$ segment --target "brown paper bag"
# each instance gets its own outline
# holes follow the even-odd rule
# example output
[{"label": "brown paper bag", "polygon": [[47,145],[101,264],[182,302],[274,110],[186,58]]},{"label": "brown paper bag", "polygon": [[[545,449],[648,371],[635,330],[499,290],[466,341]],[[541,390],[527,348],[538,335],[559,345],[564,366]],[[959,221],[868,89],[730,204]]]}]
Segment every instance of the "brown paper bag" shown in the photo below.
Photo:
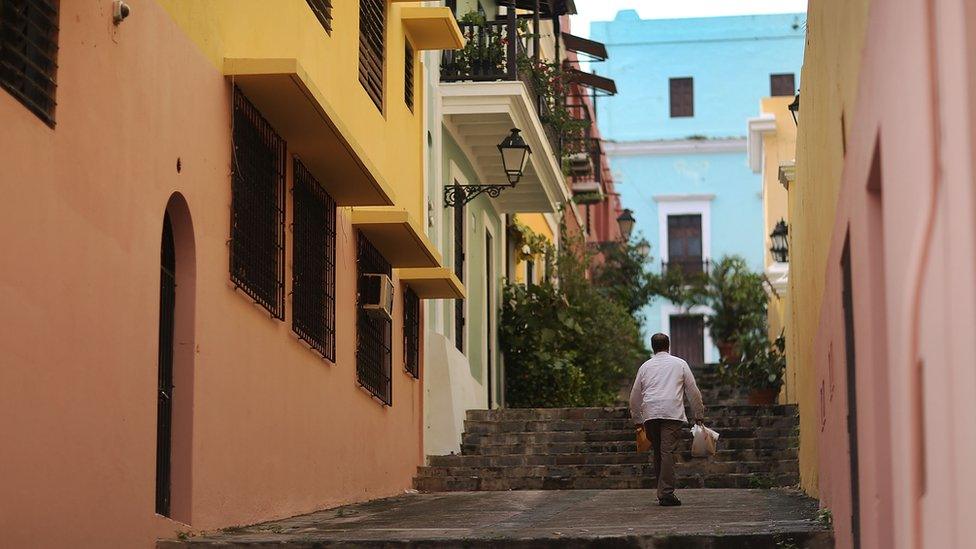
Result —
[{"label": "brown paper bag", "polygon": [[652,444],[648,437],[646,433],[643,425],[639,425],[636,429],[636,434],[637,450],[640,452],[647,452],[651,450]]}]

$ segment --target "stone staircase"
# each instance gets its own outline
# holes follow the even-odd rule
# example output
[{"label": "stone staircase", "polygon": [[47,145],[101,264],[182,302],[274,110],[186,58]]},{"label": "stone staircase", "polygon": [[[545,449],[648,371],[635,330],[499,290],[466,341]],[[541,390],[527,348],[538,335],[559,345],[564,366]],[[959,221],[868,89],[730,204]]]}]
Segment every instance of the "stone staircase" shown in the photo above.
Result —
[{"label": "stone staircase", "polygon": [[[633,425],[626,407],[606,408],[520,409],[472,410],[467,413],[460,454],[429,457],[427,466],[420,469],[414,483],[418,490],[431,492],[560,489],[615,489],[650,488],[656,485],[650,453],[637,453]],[[721,386],[714,370],[696,369],[696,377],[707,406],[706,424],[720,433],[719,452],[711,458],[691,458],[690,453],[690,430],[686,429],[676,468],[680,488],[765,488],[798,484],[798,419],[796,406],[748,406],[745,391]]]}]

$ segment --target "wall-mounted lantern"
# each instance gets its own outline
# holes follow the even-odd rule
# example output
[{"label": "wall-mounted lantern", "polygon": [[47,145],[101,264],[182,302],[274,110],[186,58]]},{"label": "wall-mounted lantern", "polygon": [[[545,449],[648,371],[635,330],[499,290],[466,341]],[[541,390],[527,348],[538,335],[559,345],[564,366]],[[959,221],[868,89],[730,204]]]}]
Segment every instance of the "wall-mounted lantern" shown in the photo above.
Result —
[{"label": "wall-mounted lantern", "polygon": [[780,263],[784,263],[788,262],[788,226],[782,218],[770,234],[771,243],[770,252],[775,261]]},{"label": "wall-mounted lantern", "polygon": [[520,134],[520,130],[512,127],[510,135],[505,138],[497,147],[502,156],[503,166],[509,182],[512,186],[516,185],[522,177],[530,155],[531,155],[531,149]]},{"label": "wall-mounted lantern", "polygon": [[797,93],[794,100],[788,107],[794,120],[795,126],[798,126],[798,122],[800,105],[800,95],[801,94]]},{"label": "wall-mounted lantern", "polygon": [[638,245],[637,250],[640,255],[645,258],[649,257],[651,250],[650,243],[646,240],[642,239]]},{"label": "wall-mounted lantern", "polygon": [[444,198],[445,207],[462,207],[481,194],[486,194],[493,198],[497,198],[503,189],[515,187],[523,175],[531,153],[531,149],[520,134],[520,129],[512,128],[510,133],[497,147],[502,157],[503,167],[508,181],[508,185],[465,185],[453,184],[445,187]]},{"label": "wall-mounted lantern", "polygon": [[628,209],[624,209],[622,213],[616,219],[620,228],[620,232],[625,242],[629,240],[636,221],[632,214],[632,210]]}]

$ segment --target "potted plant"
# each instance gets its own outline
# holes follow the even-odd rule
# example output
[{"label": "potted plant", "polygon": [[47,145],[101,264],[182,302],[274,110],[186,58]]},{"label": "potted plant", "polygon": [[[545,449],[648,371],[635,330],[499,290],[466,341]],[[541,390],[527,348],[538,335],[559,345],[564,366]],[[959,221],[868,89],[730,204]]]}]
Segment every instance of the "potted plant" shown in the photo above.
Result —
[{"label": "potted plant", "polygon": [[786,365],[785,350],[785,338],[782,334],[772,342],[764,333],[755,332],[743,336],[740,340],[742,352],[741,360],[735,364],[722,364],[721,369],[722,375],[727,381],[750,389],[748,400],[751,405],[771,405],[775,402],[781,388]]},{"label": "potted plant", "polygon": [[727,364],[737,364],[743,355],[742,341],[744,334],[752,333],[765,326],[767,297],[763,285],[762,275],[750,271],[744,259],[739,256],[724,257],[715,264],[707,275],[705,287],[702,297],[702,303],[711,309],[705,320],[712,339],[718,348],[723,362]]}]

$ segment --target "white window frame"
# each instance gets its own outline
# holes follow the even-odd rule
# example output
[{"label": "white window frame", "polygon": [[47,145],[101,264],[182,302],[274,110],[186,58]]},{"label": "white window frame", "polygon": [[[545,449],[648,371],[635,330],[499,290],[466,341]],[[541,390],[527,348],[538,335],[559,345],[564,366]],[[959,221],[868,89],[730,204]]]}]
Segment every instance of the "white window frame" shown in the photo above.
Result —
[{"label": "white window frame", "polygon": [[700,215],[702,226],[702,254],[703,260],[711,260],[711,203],[716,195],[708,194],[706,195],[659,195],[652,197],[658,204],[659,238],[659,244],[661,261],[667,262],[669,255],[668,226],[668,217],[674,215]]}]

